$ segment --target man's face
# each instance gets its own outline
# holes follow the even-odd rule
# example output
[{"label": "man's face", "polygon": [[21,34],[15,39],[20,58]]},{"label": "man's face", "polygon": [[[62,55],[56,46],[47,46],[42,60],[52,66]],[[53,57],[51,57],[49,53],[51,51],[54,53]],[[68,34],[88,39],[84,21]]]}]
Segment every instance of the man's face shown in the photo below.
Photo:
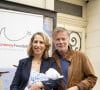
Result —
[{"label": "man's face", "polygon": [[67,33],[63,31],[64,32],[56,32],[54,35],[54,40],[55,48],[60,52],[66,52],[67,51],[69,42],[69,38]]}]

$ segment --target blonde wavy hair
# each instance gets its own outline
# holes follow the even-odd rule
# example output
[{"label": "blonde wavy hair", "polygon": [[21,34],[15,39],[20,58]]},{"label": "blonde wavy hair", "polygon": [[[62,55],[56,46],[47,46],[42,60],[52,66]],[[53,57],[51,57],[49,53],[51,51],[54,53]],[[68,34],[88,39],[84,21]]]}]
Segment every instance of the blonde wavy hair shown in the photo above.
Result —
[{"label": "blonde wavy hair", "polygon": [[40,32],[37,32],[34,34],[33,35],[31,38],[27,51],[28,56],[34,56],[34,52],[32,48],[32,44],[34,39],[36,35],[39,35],[43,38],[45,46],[46,46],[46,48],[42,56],[42,57],[46,59],[47,58],[49,57],[49,51],[48,53],[50,46],[49,39],[48,38],[44,33]]}]

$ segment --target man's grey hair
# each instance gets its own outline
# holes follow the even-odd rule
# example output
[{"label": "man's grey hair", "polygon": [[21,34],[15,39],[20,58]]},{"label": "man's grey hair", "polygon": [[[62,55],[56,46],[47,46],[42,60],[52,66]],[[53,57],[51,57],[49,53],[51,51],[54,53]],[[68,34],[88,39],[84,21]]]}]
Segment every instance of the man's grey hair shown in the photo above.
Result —
[{"label": "man's grey hair", "polygon": [[62,27],[56,27],[53,32],[52,35],[54,38],[55,33],[60,32],[66,32],[69,38],[70,36],[69,31],[66,29]]}]

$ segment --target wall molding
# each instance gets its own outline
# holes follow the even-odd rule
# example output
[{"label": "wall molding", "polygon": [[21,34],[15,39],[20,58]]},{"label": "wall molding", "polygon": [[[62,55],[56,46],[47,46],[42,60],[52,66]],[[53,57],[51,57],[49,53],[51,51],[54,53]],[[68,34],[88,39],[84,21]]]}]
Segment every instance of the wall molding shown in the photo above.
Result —
[{"label": "wall molding", "polygon": [[69,15],[60,13],[58,13],[57,16],[57,22],[60,23],[58,22],[62,23],[66,23],[65,24],[78,27],[85,28],[87,27],[87,21],[86,20],[82,18]]}]

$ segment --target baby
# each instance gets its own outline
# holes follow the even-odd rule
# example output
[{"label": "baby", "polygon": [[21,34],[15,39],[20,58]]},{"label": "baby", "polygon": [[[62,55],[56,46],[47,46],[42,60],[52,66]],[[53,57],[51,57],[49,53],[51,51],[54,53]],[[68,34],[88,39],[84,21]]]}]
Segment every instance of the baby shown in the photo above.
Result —
[{"label": "baby", "polygon": [[[34,83],[44,81],[46,81],[50,79],[55,80],[62,78],[64,77],[60,75],[55,69],[51,68],[49,70],[48,68],[48,72],[47,70],[45,74],[44,73],[32,72],[31,74],[32,78],[31,76],[28,84],[28,86],[23,90],[29,90],[29,86]],[[53,74],[52,75],[52,73],[53,73]]]}]

